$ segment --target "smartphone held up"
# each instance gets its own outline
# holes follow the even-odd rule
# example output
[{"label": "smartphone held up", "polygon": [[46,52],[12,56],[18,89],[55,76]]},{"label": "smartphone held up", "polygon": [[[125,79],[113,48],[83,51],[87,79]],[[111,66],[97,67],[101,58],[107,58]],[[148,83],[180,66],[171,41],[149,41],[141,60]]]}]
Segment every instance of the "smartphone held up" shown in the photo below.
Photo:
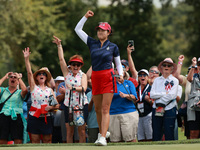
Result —
[{"label": "smartphone held up", "polygon": [[[135,46],[134,45],[134,41],[133,40],[129,40],[128,43],[129,47]],[[134,51],[134,49],[130,49],[133,51]]]}]

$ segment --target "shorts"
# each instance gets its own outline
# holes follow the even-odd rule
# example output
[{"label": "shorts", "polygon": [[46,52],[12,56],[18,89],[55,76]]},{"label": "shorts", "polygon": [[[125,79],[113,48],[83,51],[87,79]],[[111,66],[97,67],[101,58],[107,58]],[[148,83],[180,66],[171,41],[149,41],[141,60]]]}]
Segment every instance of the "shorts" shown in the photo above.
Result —
[{"label": "shorts", "polygon": [[150,140],[154,137],[152,137],[153,133],[152,126],[152,113],[147,114],[149,115],[143,117],[139,117],[138,130],[138,134],[137,139],[140,140]]},{"label": "shorts", "polygon": [[[64,111],[65,119],[65,123],[69,123],[69,107],[65,106]],[[87,122],[88,114],[88,104],[87,104],[85,105],[84,106],[83,111],[84,115],[84,119],[85,123]]]},{"label": "shorts", "polygon": [[139,116],[137,111],[133,112],[132,112],[124,114],[110,115],[110,124],[109,124],[110,140],[112,142],[129,141],[135,140],[137,136],[137,132]]},{"label": "shorts", "polygon": [[8,140],[9,136],[10,135],[11,135],[11,139],[14,140],[14,139],[18,139],[22,140],[23,138],[23,130],[24,128],[22,119],[20,114],[17,115],[17,119],[12,121],[11,116],[7,116],[2,113],[1,115],[0,113],[0,121],[1,119],[0,128],[0,139],[3,140]]},{"label": "shorts", "polygon": [[108,70],[96,71],[92,71],[92,77],[91,75],[92,85],[92,94],[95,95],[107,93],[117,93],[117,88],[116,81],[115,77],[111,76],[114,74],[114,70],[112,69],[106,69]]},{"label": "shorts", "polygon": [[27,131],[33,134],[40,134],[47,135],[52,134],[53,130],[53,120],[52,116],[48,116],[47,119],[47,125],[45,122],[45,117],[41,117],[37,118],[33,116],[29,115],[27,123]]},{"label": "shorts", "polygon": [[189,126],[189,130],[200,130],[200,111],[195,111],[196,118],[195,121],[188,121]]}]

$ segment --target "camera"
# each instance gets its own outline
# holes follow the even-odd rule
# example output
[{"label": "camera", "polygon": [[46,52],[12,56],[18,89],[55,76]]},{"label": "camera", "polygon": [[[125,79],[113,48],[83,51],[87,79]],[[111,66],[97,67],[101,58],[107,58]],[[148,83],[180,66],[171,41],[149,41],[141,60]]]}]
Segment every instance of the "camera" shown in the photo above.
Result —
[{"label": "camera", "polygon": [[58,103],[56,99],[55,99],[53,95],[50,95],[49,98],[49,106],[56,106]]},{"label": "camera", "polygon": [[[129,47],[135,46],[134,45],[134,41],[133,40],[129,40],[128,43]],[[135,49],[130,49],[133,50]]]}]

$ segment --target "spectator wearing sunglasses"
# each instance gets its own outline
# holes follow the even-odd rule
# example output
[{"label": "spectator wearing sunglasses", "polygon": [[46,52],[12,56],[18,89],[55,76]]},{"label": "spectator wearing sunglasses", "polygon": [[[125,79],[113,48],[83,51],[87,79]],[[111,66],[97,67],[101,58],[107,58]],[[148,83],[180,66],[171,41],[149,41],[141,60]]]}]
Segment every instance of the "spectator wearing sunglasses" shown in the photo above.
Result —
[{"label": "spectator wearing sunglasses", "polygon": [[106,22],[100,22],[98,26],[96,27],[98,40],[96,40],[86,34],[82,29],[85,23],[89,17],[93,17],[94,13],[93,12],[89,10],[85,15],[78,23],[75,28],[75,31],[85,44],[87,44],[90,50],[92,65],[92,92],[97,118],[98,123],[100,132],[98,138],[95,142],[95,145],[107,146],[106,138],[106,134],[108,129],[110,117],[109,115],[109,111],[113,95],[116,91],[115,79],[111,75],[114,74],[114,70],[112,68],[112,64],[113,58],[120,76],[120,81],[123,82],[122,66],[120,61],[120,57],[119,50],[116,44],[110,42],[108,38],[112,33],[112,30],[110,25]]},{"label": "spectator wearing sunglasses", "polygon": [[161,140],[163,131],[164,128],[165,140],[174,140],[174,131],[176,116],[176,108],[177,104],[176,100],[178,89],[179,82],[178,81],[172,74],[176,72],[177,66],[172,60],[171,58],[166,58],[159,64],[158,68],[162,75],[162,76],[156,78],[152,86],[150,93],[150,98],[155,99],[154,103],[153,104],[152,116],[153,136],[153,141],[157,141]]},{"label": "spectator wearing sunglasses", "polygon": [[[199,56],[198,61],[195,56],[192,60],[192,66],[188,74],[187,78],[190,83],[191,81],[191,91],[188,97],[187,110],[187,117],[189,125],[190,135],[190,139],[195,139],[199,138],[200,132],[200,98],[199,100],[200,94],[199,90],[200,88],[200,58]],[[195,67],[197,64],[197,73],[195,73]]]},{"label": "spectator wearing sunglasses", "polygon": [[155,78],[159,77],[160,71],[159,71],[157,66],[152,66],[149,70],[149,81],[148,81],[150,85],[152,85],[155,79]]},{"label": "spectator wearing sunglasses", "polygon": [[138,95],[137,107],[139,112],[139,116],[138,131],[137,138],[139,142],[146,141],[152,141],[152,106],[153,102],[151,98],[150,97],[150,93],[151,87],[148,82],[149,76],[149,72],[145,69],[140,69],[142,70],[138,71],[138,78],[139,84],[137,88],[136,87],[137,97]]},{"label": "spectator wearing sunglasses", "polygon": [[[138,123],[139,117],[138,113],[134,104],[137,99],[137,96],[134,84],[130,81],[126,79],[128,75],[125,68],[124,68],[123,72],[124,76],[124,80],[125,79],[123,83],[120,82],[120,80],[116,79],[117,87],[117,93],[114,93],[114,94],[110,109],[110,122],[109,126],[110,136],[110,141],[113,142],[136,142],[137,134]],[[116,68],[114,73],[118,75],[118,72]]]},{"label": "spectator wearing sunglasses", "polygon": [[[65,121],[67,132],[67,143],[73,143],[74,129],[74,125],[71,126],[69,123],[69,108],[74,106],[79,105],[79,96],[81,96],[81,101],[81,103],[84,98],[84,118],[85,122],[83,126],[78,126],[79,142],[80,143],[85,143],[86,141],[85,127],[88,114],[88,101],[85,92],[87,88],[87,78],[86,74],[81,71],[81,67],[84,65],[83,58],[79,55],[75,55],[71,57],[70,58],[68,62],[69,66],[70,64],[70,70],[68,67],[65,61],[63,53],[63,49],[61,44],[61,40],[55,36],[54,37],[53,43],[57,44],[58,50],[58,54],[60,62],[60,66],[64,77],[65,79],[65,83],[66,87],[64,104],[65,106],[64,110],[65,116]],[[79,93],[82,93],[82,89],[84,94],[82,97]],[[70,91],[73,91],[71,96]]]},{"label": "spectator wearing sunglasses", "polygon": [[28,82],[30,87],[31,97],[31,101],[32,101],[30,110],[29,111],[28,122],[27,131],[31,133],[31,139],[32,143],[40,143],[41,138],[41,134],[43,137],[42,142],[45,143],[51,143],[52,132],[53,128],[53,119],[50,111],[56,109],[56,104],[51,106],[50,104],[50,100],[54,100],[54,104],[58,103],[57,102],[55,95],[53,91],[50,87],[50,82],[52,78],[51,74],[50,73],[47,69],[48,68],[42,68],[33,73],[32,74],[31,65],[29,59],[30,53],[31,53],[28,46],[23,52],[24,55],[26,68],[28,76]]},{"label": "spectator wearing sunglasses", "polygon": [[[8,72],[4,77],[0,79],[0,86],[1,86],[3,82],[7,79],[9,80],[8,83],[8,87],[4,88],[5,87],[0,87],[0,102],[0,103],[4,102],[13,92],[13,94],[5,103],[1,111],[0,112],[0,122],[1,120],[0,127],[0,144],[7,144],[7,143],[9,139],[9,135],[11,135],[11,139],[13,140],[15,144],[22,144],[23,137],[23,133],[26,132],[26,124],[27,124],[26,120],[23,115],[23,100],[28,92],[24,83],[21,78],[22,77],[18,73]],[[19,84],[21,88],[21,90],[17,90],[18,86]]]}]

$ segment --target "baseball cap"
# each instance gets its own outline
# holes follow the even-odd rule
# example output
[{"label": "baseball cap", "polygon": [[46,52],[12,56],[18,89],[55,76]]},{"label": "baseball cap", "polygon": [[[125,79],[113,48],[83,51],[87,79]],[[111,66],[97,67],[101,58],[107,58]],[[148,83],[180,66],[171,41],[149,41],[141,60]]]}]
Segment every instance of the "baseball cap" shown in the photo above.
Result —
[{"label": "baseball cap", "polygon": [[149,73],[146,69],[142,69],[138,71],[138,74],[142,72],[147,73],[145,74],[149,75]]},{"label": "baseball cap", "polygon": [[96,29],[100,28],[104,30],[108,30],[110,34],[112,31],[111,26],[106,22],[101,22],[100,21],[99,26],[96,27]]},{"label": "baseball cap", "polygon": [[121,64],[126,66],[129,67],[128,61],[124,59],[122,59],[121,62]]},{"label": "baseball cap", "polygon": [[58,76],[53,80],[56,81],[64,81],[64,77],[62,76]]}]

